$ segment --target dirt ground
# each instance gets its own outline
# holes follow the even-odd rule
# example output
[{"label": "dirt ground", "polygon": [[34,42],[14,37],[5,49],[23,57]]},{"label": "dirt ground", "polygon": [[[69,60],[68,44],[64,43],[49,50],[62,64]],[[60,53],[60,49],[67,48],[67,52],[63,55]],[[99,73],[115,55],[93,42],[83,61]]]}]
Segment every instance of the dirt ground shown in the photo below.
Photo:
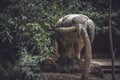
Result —
[{"label": "dirt ground", "polygon": [[[66,63],[63,59],[62,61],[60,60],[54,62],[50,60],[46,60],[42,65],[43,65],[42,68],[43,72],[41,74],[40,72],[41,78],[41,80],[81,80],[81,75],[82,75],[81,71],[83,66],[83,61],[75,61],[77,60],[71,61],[67,61]],[[92,66],[90,71],[91,71],[89,75],[89,80],[112,80],[112,76],[109,72],[109,74],[105,74],[103,73],[101,68],[100,66],[96,64],[91,64],[94,66]],[[116,74],[116,76],[115,74],[116,80],[120,80],[120,74]]]},{"label": "dirt ground", "polygon": [[[52,61],[48,59],[48,60],[43,61],[43,63],[41,65],[41,69],[43,70],[41,74],[39,75],[41,75],[41,79],[44,80],[80,80],[81,78],[82,72],[84,68],[83,69],[84,65],[84,61],[82,60],[75,60],[77,59],[73,60],[69,60],[59,59],[56,61]],[[100,66],[97,64],[91,64],[90,75],[90,80],[103,80],[103,73]]]},{"label": "dirt ground", "polygon": [[[41,80],[81,80],[81,74],[80,73],[78,74],[72,74],[58,73],[42,73],[40,74],[41,76]],[[101,78],[94,75],[89,75],[89,80],[112,80],[112,78],[111,74],[106,74],[105,73],[104,78]],[[115,78],[116,76],[116,80],[120,80],[120,74],[116,74]]]}]

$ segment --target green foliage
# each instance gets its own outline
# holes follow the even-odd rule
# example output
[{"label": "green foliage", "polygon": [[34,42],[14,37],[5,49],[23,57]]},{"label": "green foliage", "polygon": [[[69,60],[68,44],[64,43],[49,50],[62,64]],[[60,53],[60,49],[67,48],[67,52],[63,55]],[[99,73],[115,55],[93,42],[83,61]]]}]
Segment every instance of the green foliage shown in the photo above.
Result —
[{"label": "green foliage", "polygon": [[90,17],[94,22],[95,26],[96,34],[103,33],[107,32],[108,30],[108,20],[105,19],[109,17],[109,14],[108,13],[102,14],[104,13],[94,12],[85,12],[82,14],[84,14]]},{"label": "green foliage", "polygon": [[36,23],[27,23],[25,26],[21,26],[19,27],[21,31],[20,38],[21,42],[20,40],[21,43],[20,46],[24,46],[22,47],[28,51],[28,53],[35,54],[40,54],[38,53],[43,54],[45,54],[43,55],[52,53],[52,49],[51,45],[50,38],[49,39],[50,34],[45,32],[45,30],[41,27],[42,26]]}]

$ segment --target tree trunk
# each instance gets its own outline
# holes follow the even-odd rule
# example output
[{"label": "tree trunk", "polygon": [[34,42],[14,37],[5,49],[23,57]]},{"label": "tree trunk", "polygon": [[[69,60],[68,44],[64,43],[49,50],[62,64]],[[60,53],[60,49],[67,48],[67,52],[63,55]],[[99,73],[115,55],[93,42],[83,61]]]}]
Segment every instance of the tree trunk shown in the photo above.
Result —
[{"label": "tree trunk", "polygon": [[109,7],[110,11],[109,9],[109,34],[110,46],[110,52],[112,55],[112,80],[115,80],[115,75],[114,66],[114,62],[115,56],[113,51],[113,47],[112,36],[111,23],[111,14],[112,10],[111,12],[112,6],[112,0],[110,0]]}]

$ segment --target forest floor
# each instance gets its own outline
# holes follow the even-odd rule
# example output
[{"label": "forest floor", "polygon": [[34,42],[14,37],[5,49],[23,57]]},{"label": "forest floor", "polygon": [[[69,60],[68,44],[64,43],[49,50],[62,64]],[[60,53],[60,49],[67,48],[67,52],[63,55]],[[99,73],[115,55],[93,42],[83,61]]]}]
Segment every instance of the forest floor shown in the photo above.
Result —
[{"label": "forest floor", "polygon": [[[42,80],[81,80],[81,74],[80,73],[78,74],[72,74],[58,73],[41,73],[41,76]],[[93,75],[91,75],[89,76],[89,80],[112,80],[112,78],[111,74],[104,74],[104,78],[97,77]],[[116,76],[115,74],[116,80],[120,80],[120,74],[116,74]]]},{"label": "forest floor", "polygon": [[[41,79],[44,80],[81,80],[81,77],[82,73],[74,73],[70,74],[72,73],[68,74],[70,73],[66,73],[52,72],[44,72],[39,75],[41,75]],[[112,80],[112,74],[110,73],[106,73],[108,74],[104,73],[104,77],[103,78],[98,75],[98,76],[94,74],[90,74],[89,76],[89,80]],[[99,64],[103,66],[107,65],[111,65],[111,60],[109,59],[93,59],[93,61],[91,62]],[[115,65],[119,65],[120,67],[120,59],[116,59],[118,60],[115,60]],[[120,80],[120,74],[115,74],[116,80]]]}]

